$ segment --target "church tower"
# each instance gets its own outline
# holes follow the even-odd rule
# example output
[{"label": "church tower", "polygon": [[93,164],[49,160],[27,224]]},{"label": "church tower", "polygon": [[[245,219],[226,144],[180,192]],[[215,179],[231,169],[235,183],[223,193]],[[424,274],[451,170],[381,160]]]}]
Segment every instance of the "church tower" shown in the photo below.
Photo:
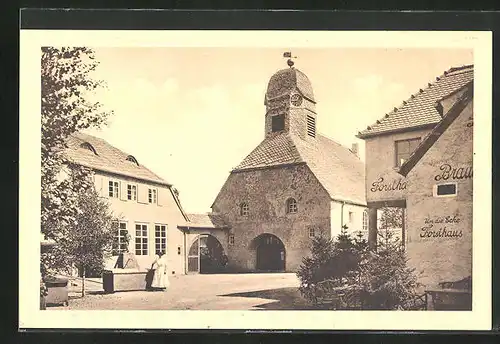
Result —
[{"label": "church tower", "polygon": [[[287,61],[289,67],[278,71],[270,78],[265,97],[264,105],[266,106],[265,125],[265,132],[266,138],[276,135],[283,132],[292,134],[304,140],[315,140],[317,135],[316,130],[316,117],[315,102],[312,86],[309,80],[305,74],[294,67],[294,64],[291,58]],[[285,53],[285,57],[291,57],[290,53]]]}]

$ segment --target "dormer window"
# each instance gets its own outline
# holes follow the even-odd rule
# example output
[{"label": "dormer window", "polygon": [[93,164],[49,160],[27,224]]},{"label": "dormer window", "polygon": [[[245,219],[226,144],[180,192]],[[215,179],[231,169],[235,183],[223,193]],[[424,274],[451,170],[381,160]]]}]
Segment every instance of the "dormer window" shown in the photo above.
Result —
[{"label": "dormer window", "polygon": [[139,166],[139,164],[135,157],[131,155],[129,155],[126,159],[126,160],[135,164],[138,166]]},{"label": "dormer window", "polygon": [[286,205],[287,213],[297,213],[298,208],[297,205],[297,201],[293,198],[291,198],[287,200]]},{"label": "dormer window", "polygon": [[272,116],[272,132],[279,132],[284,130],[285,128],[285,126],[284,115],[282,114],[278,115],[276,115]]},{"label": "dormer window", "polygon": [[314,138],[316,134],[316,124],[315,119],[313,116],[307,115],[307,134],[312,137]]},{"label": "dormer window", "polygon": [[98,155],[94,147],[88,142],[85,142],[80,145],[81,148],[86,149],[92,152],[93,154]]},{"label": "dormer window", "polygon": [[248,216],[249,212],[249,208],[248,203],[245,202],[240,205],[240,215],[243,216]]}]

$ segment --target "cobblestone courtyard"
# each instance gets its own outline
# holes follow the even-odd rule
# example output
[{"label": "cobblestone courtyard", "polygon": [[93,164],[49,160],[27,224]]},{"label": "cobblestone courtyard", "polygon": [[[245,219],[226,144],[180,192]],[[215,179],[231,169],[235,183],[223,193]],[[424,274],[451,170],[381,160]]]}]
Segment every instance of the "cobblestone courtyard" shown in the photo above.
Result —
[{"label": "cobblestone courtyard", "polygon": [[94,282],[86,282],[88,293],[84,298],[79,297],[77,293],[78,287],[71,287],[69,306],[52,306],[47,310],[62,310],[66,309],[83,310],[189,310],[241,310],[264,309],[307,309],[307,304],[298,291],[299,282],[295,274],[287,273],[273,273],[271,274],[225,274],[176,276],[170,278],[170,288],[165,292],[135,291],[106,294],[102,293],[102,285]]}]

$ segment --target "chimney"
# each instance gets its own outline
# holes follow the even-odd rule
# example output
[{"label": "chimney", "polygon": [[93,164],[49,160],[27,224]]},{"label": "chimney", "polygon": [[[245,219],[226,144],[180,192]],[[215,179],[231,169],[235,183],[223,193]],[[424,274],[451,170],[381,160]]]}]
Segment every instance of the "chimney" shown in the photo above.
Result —
[{"label": "chimney", "polygon": [[357,156],[359,157],[358,150],[358,143],[353,143],[352,145],[351,152]]}]

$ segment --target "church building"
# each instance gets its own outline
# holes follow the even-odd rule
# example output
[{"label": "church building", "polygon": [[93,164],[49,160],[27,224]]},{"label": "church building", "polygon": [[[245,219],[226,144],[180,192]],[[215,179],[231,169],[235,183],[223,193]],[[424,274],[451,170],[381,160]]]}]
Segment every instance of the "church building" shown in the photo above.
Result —
[{"label": "church building", "polygon": [[304,257],[310,254],[312,237],[322,234],[332,238],[340,233],[342,227],[347,226],[350,231],[367,231],[364,165],[360,159],[355,144],[351,150],[320,134],[317,129],[316,101],[311,83],[305,74],[293,66],[293,61],[288,60],[288,68],[278,71],[270,78],[265,96],[264,129],[265,139],[233,169],[212,205],[212,213],[222,219],[227,226],[228,243],[227,248],[228,268],[239,271],[282,271],[293,272],[298,269]]}]

